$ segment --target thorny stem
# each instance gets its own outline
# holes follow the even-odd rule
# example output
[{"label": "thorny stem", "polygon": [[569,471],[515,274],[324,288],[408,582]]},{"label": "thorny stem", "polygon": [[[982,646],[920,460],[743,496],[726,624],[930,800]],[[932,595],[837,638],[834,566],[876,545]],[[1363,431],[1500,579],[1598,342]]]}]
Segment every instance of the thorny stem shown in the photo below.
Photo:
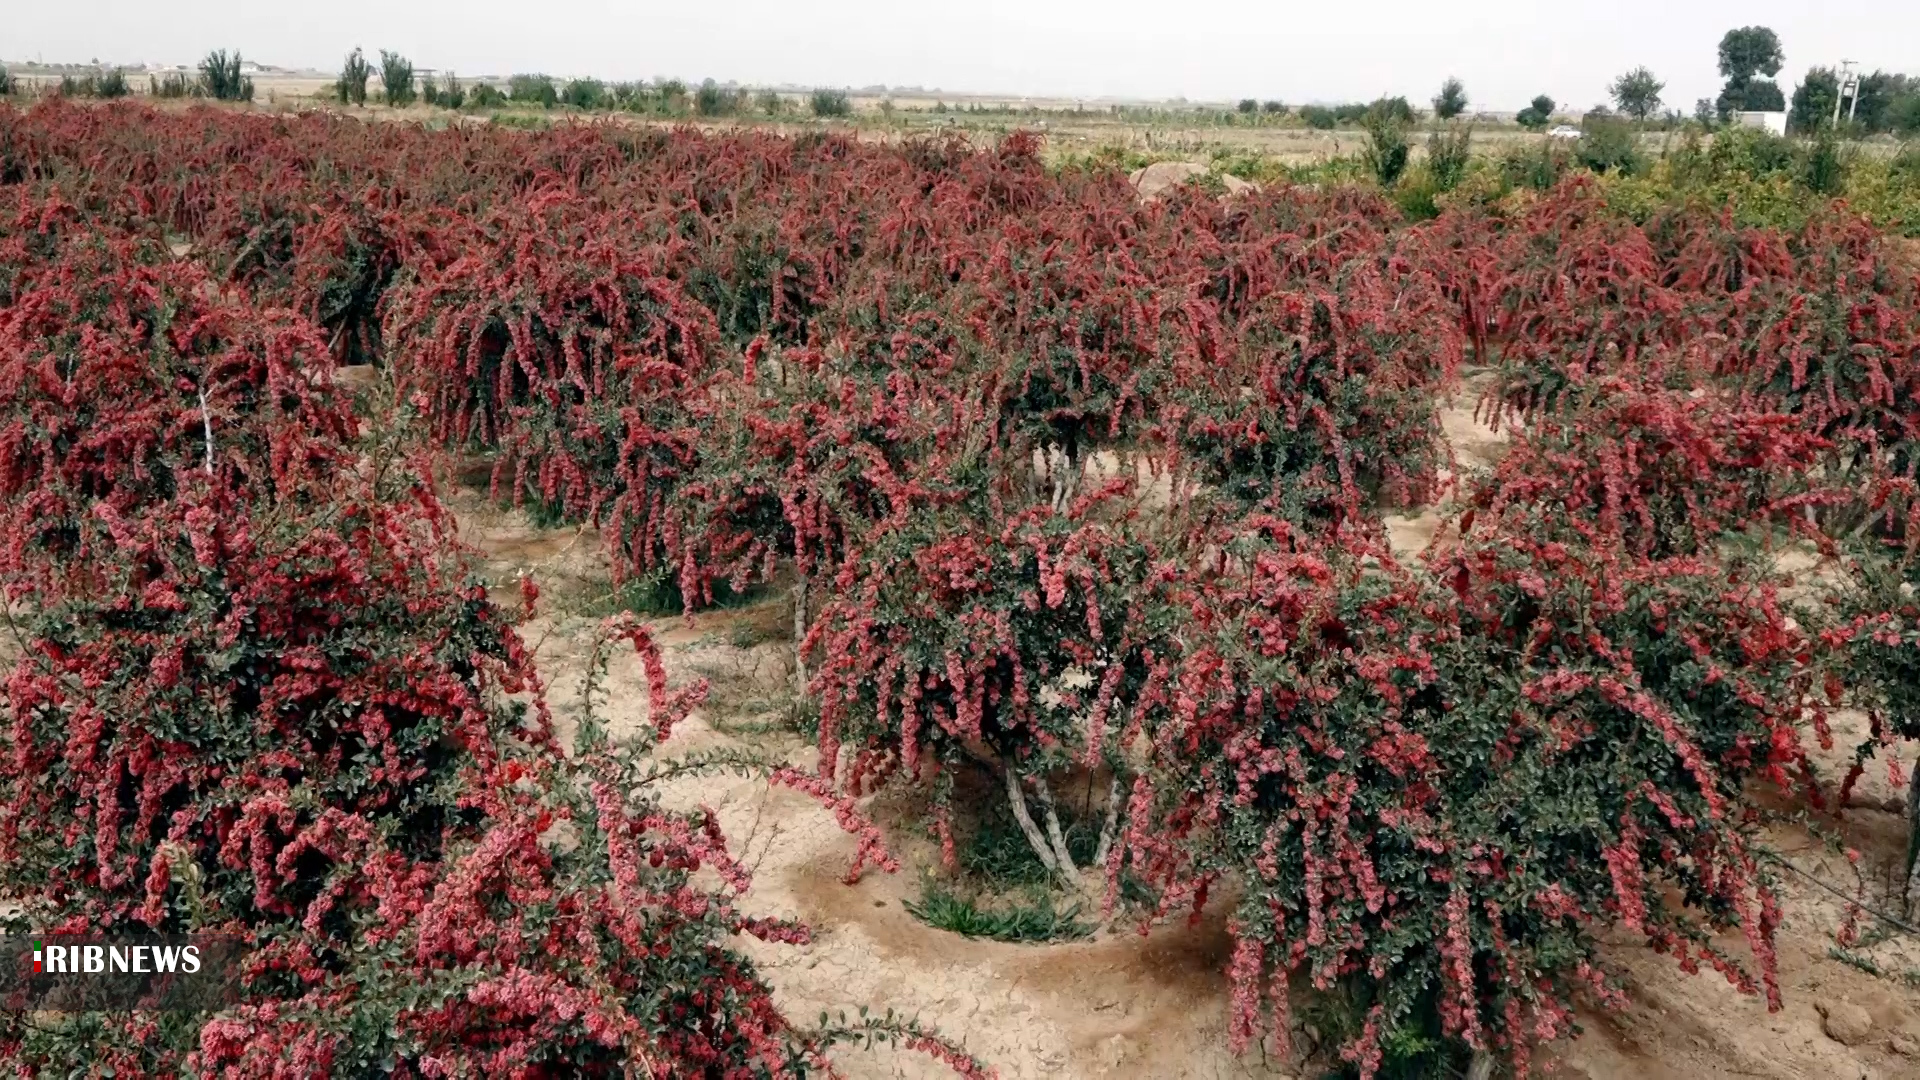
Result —
[{"label": "thorny stem", "polygon": [[806,694],[808,683],[804,646],[807,630],[807,582],[804,574],[799,574],[793,588],[793,636],[795,656],[796,692],[803,700]]}]

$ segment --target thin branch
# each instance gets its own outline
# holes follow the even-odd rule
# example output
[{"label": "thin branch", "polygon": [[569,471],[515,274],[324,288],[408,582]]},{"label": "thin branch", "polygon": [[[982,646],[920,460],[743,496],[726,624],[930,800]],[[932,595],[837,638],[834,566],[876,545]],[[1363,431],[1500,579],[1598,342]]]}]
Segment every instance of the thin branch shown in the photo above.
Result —
[{"label": "thin branch", "polygon": [[214,473],[214,453],[213,436],[209,409],[204,384],[198,390],[199,403],[202,414],[205,445],[205,470],[209,476]]},{"label": "thin branch", "polygon": [[1117,770],[1110,777],[1108,800],[1099,840],[1094,857],[1094,865],[1103,866],[1107,863],[1113,842],[1117,834],[1122,802],[1122,788]]},{"label": "thin branch", "polygon": [[808,627],[807,594],[808,588],[805,575],[799,573],[796,567],[796,581],[792,589],[793,605],[793,635],[795,662],[796,693],[803,701],[806,696],[809,682],[804,648]]},{"label": "thin branch", "polygon": [[1806,870],[1799,867],[1779,856],[1763,852],[1760,856],[1800,876],[1809,882],[1882,921],[1907,933],[1920,935],[1920,929],[1895,916],[1864,903]]}]

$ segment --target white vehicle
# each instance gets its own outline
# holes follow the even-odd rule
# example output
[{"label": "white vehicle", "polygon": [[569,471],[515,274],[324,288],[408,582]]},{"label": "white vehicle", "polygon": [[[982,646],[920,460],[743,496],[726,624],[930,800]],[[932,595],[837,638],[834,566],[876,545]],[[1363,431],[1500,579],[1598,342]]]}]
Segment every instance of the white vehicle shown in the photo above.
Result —
[{"label": "white vehicle", "polygon": [[1554,127],[1547,133],[1550,138],[1559,139],[1579,139],[1582,135],[1582,131],[1578,128],[1567,125],[1559,125]]}]

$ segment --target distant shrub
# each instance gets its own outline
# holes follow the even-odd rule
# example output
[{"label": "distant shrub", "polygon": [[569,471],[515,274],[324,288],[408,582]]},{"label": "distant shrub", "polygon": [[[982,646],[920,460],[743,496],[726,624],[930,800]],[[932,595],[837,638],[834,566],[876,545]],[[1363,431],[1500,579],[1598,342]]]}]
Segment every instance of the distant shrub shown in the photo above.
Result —
[{"label": "distant shrub", "polygon": [[1315,105],[1307,105],[1300,108],[1299,115],[1309,127],[1318,130],[1333,130],[1337,125],[1338,119],[1334,110],[1323,106]]},{"label": "distant shrub", "polygon": [[381,50],[381,74],[385,103],[394,107],[405,107],[417,99],[417,92],[414,82],[414,69],[411,61],[397,53]]},{"label": "distant shrub", "polygon": [[1457,186],[1466,173],[1471,158],[1471,127],[1455,124],[1444,128],[1436,126],[1429,135],[1427,145],[1427,167],[1440,191],[1448,191]]},{"label": "distant shrub", "polygon": [[452,73],[447,73],[443,84],[437,84],[430,78],[424,79],[421,88],[422,99],[427,105],[453,109],[460,109],[466,101],[466,90]]},{"label": "distant shrub", "polygon": [[1392,190],[1391,199],[1411,221],[1426,221],[1437,217],[1441,211],[1438,198],[1444,193],[1431,169],[1411,170]]},{"label": "distant shrub", "polygon": [[736,96],[734,92],[719,87],[715,80],[708,78],[702,82],[695,94],[695,109],[698,114],[704,116],[718,116],[736,111]]},{"label": "distant shrub", "polygon": [[1441,120],[1451,120],[1463,113],[1469,102],[1463,83],[1456,77],[1449,77],[1443,84],[1439,93],[1432,101],[1435,116]]},{"label": "distant shrub", "polygon": [[1393,97],[1382,97],[1367,105],[1358,117],[1364,123],[1369,117],[1378,117],[1403,125],[1411,125],[1415,120],[1415,114],[1411,105],[1403,95]]},{"label": "distant shrub", "polygon": [[488,109],[504,107],[508,102],[508,97],[498,88],[488,83],[477,83],[466,94],[466,106],[478,109],[484,108]]},{"label": "distant shrub", "polygon": [[12,94],[14,87],[14,83],[12,78],[3,66],[0,66],[0,96],[4,96]]},{"label": "distant shrub", "polygon": [[224,50],[214,50],[202,61],[200,67],[202,85],[207,96],[224,101],[251,101],[254,94],[254,85],[252,79],[241,74],[242,55],[237,51],[230,55]]},{"label": "distant shrub", "polygon": [[1794,141],[1757,128],[1733,127],[1716,136],[1709,145],[1698,139],[1688,139],[1668,157],[1668,167],[1675,182],[1683,186],[1704,187],[1734,181],[1798,180],[1803,174],[1801,149]]},{"label": "distant shrub", "polygon": [[148,92],[150,96],[163,99],[196,97],[201,95],[202,89],[198,83],[184,74],[176,72],[156,77],[150,76]]},{"label": "distant shrub", "polygon": [[560,96],[561,102],[568,106],[586,111],[594,111],[605,107],[607,103],[606,87],[602,81],[594,78],[570,79]]},{"label": "distant shrub", "polygon": [[356,47],[347,57],[335,86],[336,100],[341,104],[365,105],[366,86],[371,74],[371,67],[360,48]]},{"label": "distant shrub", "polygon": [[1507,186],[1544,192],[1554,188],[1573,166],[1573,160],[1570,152],[1549,140],[1536,147],[1510,150],[1498,163],[1498,172]]},{"label": "distant shrub", "polygon": [[1532,130],[1543,130],[1550,122],[1552,113],[1556,104],[1552,97],[1545,95],[1540,95],[1535,97],[1527,108],[1520,111],[1515,119],[1522,127]]},{"label": "distant shrub", "polygon": [[1615,173],[1630,175],[1639,170],[1641,162],[1637,149],[1635,131],[1625,119],[1603,110],[1593,110],[1583,121],[1583,133],[1574,150],[1576,160],[1584,167],[1597,173]]},{"label": "distant shrub", "polygon": [[825,118],[850,116],[852,110],[851,103],[847,94],[842,90],[817,89],[811,94],[810,105],[813,115]]},{"label": "distant shrub", "polygon": [[1383,187],[1392,187],[1405,170],[1410,157],[1410,145],[1407,139],[1404,123],[1389,110],[1370,111],[1365,120],[1368,142],[1362,156],[1367,168]]},{"label": "distant shrub", "polygon": [[[763,90],[758,96],[756,103],[758,110],[768,116],[775,116],[780,114],[786,109],[787,101],[783,96],[772,90]],[[945,111],[942,107],[935,111]]]},{"label": "distant shrub", "polygon": [[1890,130],[1905,136],[1920,134],[1920,93],[1914,93],[1896,99],[1889,108],[1888,113]]},{"label": "distant shrub", "polygon": [[1841,155],[1839,141],[1831,129],[1822,131],[1805,152],[1801,170],[1801,179],[1807,188],[1818,194],[1837,197],[1844,192],[1846,164]]},{"label": "distant shrub", "polygon": [[59,85],[59,94],[64,97],[76,97],[110,99],[126,96],[131,92],[123,72],[116,68],[102,74],[89,74],[82,76],[63,75]]},{"label": "distant shrub", "polygon": [[1245,114],[1252,114],[1259,110],[1259,103],[1256,99],[1250,98],[1239,100],[1237,108],[1238,112]]},{"label": "distant shrub", "polygon": [[515,104],[531,104],[546,108],[554,107],[558,103],[559,95],[552,79],[544,74],[516,74],[509,79],[509,97]]},{"label": "distant shrub", "polygon": [[1262,110],[1267,113],[1278,116],[1283,116],[1288,112],[1288,108],[1283,102],[1276,100],[1269,100],[1263,103]]}]

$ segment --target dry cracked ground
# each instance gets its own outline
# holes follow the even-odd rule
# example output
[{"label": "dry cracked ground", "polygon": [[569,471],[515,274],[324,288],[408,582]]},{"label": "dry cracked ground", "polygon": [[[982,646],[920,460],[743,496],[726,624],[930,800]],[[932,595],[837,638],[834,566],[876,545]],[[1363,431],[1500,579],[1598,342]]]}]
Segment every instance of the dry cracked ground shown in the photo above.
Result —
[{"label": "dry cracked ground", "polygon": [[[859,1006],[911,1016],[950,1035],[1005,1076],[1287,1077],[1308,1075],[1299,1065],[1225,1052],[1226,936],[1217,916],[1190,928],[1182,918],[1143,934],[1127,923],[1079,941],[1031,946],[970,939],[924,925],[902,906],[920,894],[919,870],[936,859],[909,815],[884,794],[867,805],[906,867],[894,875],[871,870],[855,885],[842,882],[855,846],[817,804],[760,780],[711,777],[678,781],[665,795],[674,805],[711,805],[756,875],[749,910],[804,920],[814,931],[814,943],[798,948],[745,941],[789,1014],[801,1020]],[[1920,939],[1868,918],[1864,943],[1844,955],[1834,942],[1857,878],[1844,857],[1820,837],[1833,836],[1863,852],[1870,896],[1885,894],[1903,851],[1902,786],[1891,783],[1885,759],[1875,760],[1845,816],[1770,825],[1767,838],[1782,858],[1785,918],[1778,937],[1784,1009],[1776,1014],[1711,972],[1691,976],[1624,934],[1605,946],[1627,983],[1633,1004],[1622,1013],[1588,1012],[1580,1036],[1550,1048],[1546,1063],[1554,1075],[1585,1080],[1751,1077],[1779,1080],[1920,1077]],[[709,678],[716,693],[660,750],[675,755],[715,746],[737,746],[811,768],[811,745],[772,719],[791,684],[787,617],[780,599],[655,624],[675,679]],[[522,628],[538,657],[563,727],[578,716],[581,683],[595,631],[594,601],[609,588],[602,546],[590,529],[536,530],[517,514],[489,508],[476,490],[460,489],[452,501],[495,583],[531,572],[552,600],[545,615]],[[1468,389],[1443,414],[1460,469],[1483,467],[1498,457],[1504,438],[1476,422]],[[616,733],[642,722],[647,688],[633,656],[618,652],[609,673],[608,721]],[[850,1077],[940,1076],[928,1059],[886,1049],[840,1048],[835,1059]],[[1433,540],[1445,508],[1390,520],[1395,545],[1409,555]],[[1838,776],[1865,729],[1863,717],[1838,717],[1834,749],[1820,756],[1824,776]],[[1801,556],[1794,569],[1817,574],[1813,560]],[[1729,939],[1724,948],[1741,956],[1745,944]]]}]

